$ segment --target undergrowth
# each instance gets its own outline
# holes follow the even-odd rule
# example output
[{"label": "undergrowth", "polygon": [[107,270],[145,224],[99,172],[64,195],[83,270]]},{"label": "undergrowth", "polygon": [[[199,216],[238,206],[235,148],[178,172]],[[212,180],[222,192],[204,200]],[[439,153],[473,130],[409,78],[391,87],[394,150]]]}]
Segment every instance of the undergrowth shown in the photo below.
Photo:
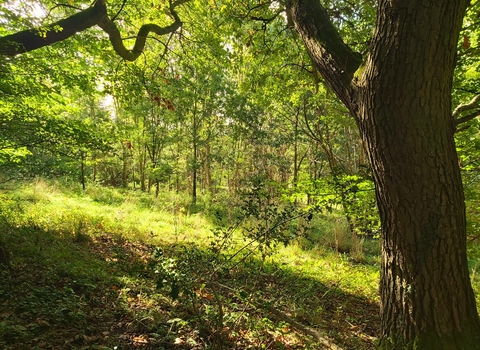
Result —
[{"label": "undergrowth", "polygon": [[[66,185],[39,180],[32,184],[18,185],[0,192],[0,246],[9,251],[8,261],[0,262],[0,349],[312,349],[320,349],[329,340],[344,349],[374,349],[379,328],[377,291],[380,265],[378,240],[348,236],[345,224],[340,217],[317,214],[303,235],[286,242],[271,240],[254,240],[265,226],[249,224],[250,236],[242,234],[241,215],[228,209],[222,210],[220,204],[205,206],[207,213],[220,213],[214,218],[201,212],[189,213],[188,197],[164,192],[157,199],[145,193],[96,187],[83,192]],[[292,213],[267,208],[265,220],[282,219]],[[474,287],[478,290],[477,264],[472,257]],[[263,243],[268,249],[257,249]]]}]

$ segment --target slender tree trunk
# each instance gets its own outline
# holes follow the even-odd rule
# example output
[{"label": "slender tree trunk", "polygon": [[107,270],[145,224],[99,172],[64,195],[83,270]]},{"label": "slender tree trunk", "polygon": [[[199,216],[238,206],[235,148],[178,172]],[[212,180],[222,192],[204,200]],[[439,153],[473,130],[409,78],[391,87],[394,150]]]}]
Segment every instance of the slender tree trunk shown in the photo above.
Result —
[{"label": "slender tree trunk", "polygon": [[210,143],[208,140],[205,145],[204,175],[206,188],[208,190],[209,194],[214,194],[214,189],[212,180],[211,161],[211,150]]},{"label": "slender tree trunk", "polygon": [[175,159],[176,159],[175,164],[175,170],[176,168],[175,177],[175,191],[177,195],[180,191],[180,181],[179,162],[181,151],[180,153],[181,149],[180,142],[177,142],[177,150],[176,148],[177,153]]},{"label": "slender tree trunk", "polygon": [[294,122],[294,146],[293,177],[293,184],[294,188],[296,188],[298,183],[298,174],[300,166],[299,167],[298,154],[298,134],[299,114],[299,110],[296,111]]},{"label": "slender tree trunk", "polygon": [[147,188],[146,185],[146,160],[147,162],[146,146],[142,144],[142,149],[140,152],[139,172],[140,178],[140,185],[141,191],[145,192]]},{"label": "slender tree trunk", "polygon": [[128,177],[127,178],[128,162],[128,149],[126,143],[124,143],[122,147],[123,149],[123,155],[122,153],[123,158],[122,177],[122,187],[126,188],[127,187],[127,183]]},{"label": "slender tree trunk", "polygon": [[198,160],[197,159],[197,143],[195,140],[193,143],[193,149],[192,153],[193,158],[192,163],[192,205],[196,205],[197,195],[197,164]]},{"label": "slender tree trunk", "polygon": [[192,140],[193,138],[192,144],[193,148],[192,153],[192,206],[196,206],[197,196],[197,177],[198,165],[197,167],[198,159],[198,131],[197,106],[197,102],[195,99],[194,105],[192,125]]},{"label": "slender tree trunk", "polygon": [[83,191],[87,190],[86,189],[85,171],[85,152],[83,151],[81,151],[81,182]]},{"label": "slender tree trunk", "polygon": [[135,169],[135,164],[133,160],[132,165],[132,171],[131,169],[132,173],[133,187],[133,189],[136,189],[136,184]]},{"label": "slender tree trunk", "polygon": [[93,181],[95,184],[97,177],[97,159],[95,159],[93,166]]}]

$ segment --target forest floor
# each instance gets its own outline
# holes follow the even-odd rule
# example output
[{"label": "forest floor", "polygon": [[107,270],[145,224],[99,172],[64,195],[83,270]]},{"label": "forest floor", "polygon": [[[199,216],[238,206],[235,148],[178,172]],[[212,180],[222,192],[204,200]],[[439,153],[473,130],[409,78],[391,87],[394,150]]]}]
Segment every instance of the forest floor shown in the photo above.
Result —
[{"label": "forest floor", "polygon": [[[179,229],[181,225],[195,228],[201,217],[184,218],[177,228],[175,240],[168,237],[166,231],[157,230],[142,235],[129,233],[108,223],[108,208],[113,205],[118,215],[119,205],[92,202],[78,222],[82,196],[54,198],[58,193],[39,193],[38,188],[35,195],[16,192],[2,195],[0,222],[0,247],[9,253],[3,259],[8,265],[0,265],[0,348],[5,350],[38,349],[325,349],[374,349],[379,330],[378,303],[376,292],[378,281],[378,256],[355,262],[347,256],[326,248],[303,248],[296,243],[263,260],[254,254],[221,254],[211,249],[209,240]],[[103,214],[101,220],[88,213],[98,209]],[[66,202],[76,207],[69,212]]]},{"label": "forest floor", "polygon": [[[225,349],[320,349],[322,344],[305,329],[317,329],[323,336],[344,349],[374,349],[374,337],[378,331],[378,305],[373,301],[347,293],[333,285],[327,286],[273,265],[261,273],[242,268],[232,269],[214,277],[215,289],[199,286],[193,297],[187,298],[181,295],[175,300],[171,299],[169,287],[164,293],[157,290],[154,273],[150,267],[154,247],[106,234],[84,242],[64,242],[31,228],[20,228],[8,234],[16,239],[18,245],[12,254],[24,256],[12,268],[1,270],[0,297],[2,301],[0,316],[0,348],[5,349]],[[205,257],[197,256],[197,264],[191,268],[198,273],[205,268]],[[219,320],[220,307],[223,313],[223,320]],[[173,253],[172,246],[163,248]],[[30,239],[41,234],[41,239]],[[26,249],[25,244],[35,243]],[[177,254],[186,254],[184,249]]]}]

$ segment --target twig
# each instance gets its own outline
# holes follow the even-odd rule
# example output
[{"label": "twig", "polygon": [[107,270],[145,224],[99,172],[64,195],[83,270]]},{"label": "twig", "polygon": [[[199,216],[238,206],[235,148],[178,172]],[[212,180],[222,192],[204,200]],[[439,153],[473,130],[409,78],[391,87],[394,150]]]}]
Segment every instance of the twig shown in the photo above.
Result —
[{"label": "twig", "polygon": [[477,235],[467,241],[467,245],[468,244],[477,239],[480,238],[480,235]]},{"label": "twig", "polygon": [[116,19],[122,11],[126,3],[126,0],[124,0],[120,8],[117,12],[111,19],[111,21],[115,21]]}]

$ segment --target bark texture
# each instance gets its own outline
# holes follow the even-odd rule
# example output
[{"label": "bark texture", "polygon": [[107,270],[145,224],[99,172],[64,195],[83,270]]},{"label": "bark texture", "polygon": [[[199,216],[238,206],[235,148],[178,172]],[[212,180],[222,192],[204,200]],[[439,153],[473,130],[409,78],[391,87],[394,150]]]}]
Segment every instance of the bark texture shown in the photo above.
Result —
[{"label": "bark texture", "polygon": [[355,72],[362,62],[360,54],[354,52],[343,42],[335,28],[331,22],[325,10],[320,4],[318,0],[293,0],[287,6],[287,12],[290,13],[296,29],[304,41],[305,46],[317,68],[329,85],[346,106],[350,108],[356,108],[352,105],[353,101],[353,91],[351,82]]},{"label": "bark texture", "polygon": [[480,349],[480,323],[467,267],[465,209],[462,184],[454,142],[455,121],[452,117],[451,93],[457,41],[468,0],[379,0],[376,27],[364,71],[359,80],[352,78],[348,66],[343,72],[337,68],[353,57],[349,52],[340,53],[344,58],[338,57],[328,47],[341,47],[343,43],[339,38],[336,44],[322,42],[318,32],[329,25],[322,11],[314,9],[321,6],[317,0],[292,0],[289,4],[295,26],[320,72],[355,117],[373,170],[382,224],[382,269],[380,287],[382,327],[381,349],[433,349],[437,350]]},{"label": "bark texture", "polygon": [[382,1],[378,10],[377,25],[372,44],[372,49],[361,84],[358,97],[359,102],[358,123],[373,169],[383,230],[382,245],[382,271],[380,287],[383,348],[451,349],[480,349],[480,326],[467,266],[465,210],[462,185],[453,136],[455,130],[451,104],[452,81],[458,36],[467,1],[400,0],[396,2]]}]

